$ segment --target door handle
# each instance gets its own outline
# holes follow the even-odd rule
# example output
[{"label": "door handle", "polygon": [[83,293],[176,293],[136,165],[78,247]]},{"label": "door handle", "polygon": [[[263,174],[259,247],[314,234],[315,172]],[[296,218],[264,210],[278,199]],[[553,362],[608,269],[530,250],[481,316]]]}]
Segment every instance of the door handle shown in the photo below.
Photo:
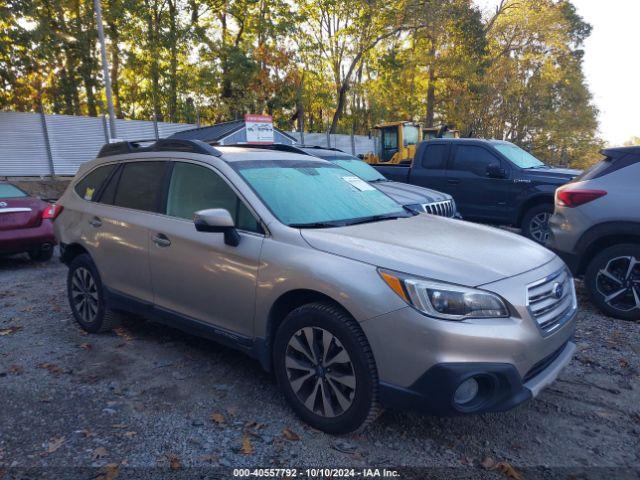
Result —
[{"label": "door handle", "polygon": [[458,179],[447,179],[447,183],[450,184],[454,185],[456,184],[460,184],[460,180]]},{"label": "door handle", "polygon": [[98,228],[102,226],[102,223],[99,217],[94,217],[87,222],[92,226],[96,228]]},{"label": "door handle", "polygon": [[171,242],[169,238],[165,235],[161,233],[157,233],[152,239],[155,244],[159,247],[167,247],[171,245]]}]

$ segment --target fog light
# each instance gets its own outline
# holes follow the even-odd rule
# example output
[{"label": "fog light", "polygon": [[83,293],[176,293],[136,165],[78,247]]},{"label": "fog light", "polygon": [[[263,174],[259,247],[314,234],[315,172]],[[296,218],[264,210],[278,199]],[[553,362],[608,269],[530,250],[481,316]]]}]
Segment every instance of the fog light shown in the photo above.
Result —
[{"label": "fog light", "polygon": [[464,405],[472,401],[477,395],[479,390],[479,386],[477,381],[473,378],[469,378],[459,385],[454,394],[454,402],[459,405]]}]

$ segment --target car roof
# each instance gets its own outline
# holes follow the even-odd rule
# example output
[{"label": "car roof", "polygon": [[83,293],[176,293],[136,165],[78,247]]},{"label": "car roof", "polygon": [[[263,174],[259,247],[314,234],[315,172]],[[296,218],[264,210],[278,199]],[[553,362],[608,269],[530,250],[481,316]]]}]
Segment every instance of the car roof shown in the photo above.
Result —
[{"label": "car roof", "polygon": [[450,143],[473,144],[496,145],[496,144],[513,145],[512,143],[507,141],[495,139],[471,138],[437,138],[426,140],[425,141],[429,143]]}]

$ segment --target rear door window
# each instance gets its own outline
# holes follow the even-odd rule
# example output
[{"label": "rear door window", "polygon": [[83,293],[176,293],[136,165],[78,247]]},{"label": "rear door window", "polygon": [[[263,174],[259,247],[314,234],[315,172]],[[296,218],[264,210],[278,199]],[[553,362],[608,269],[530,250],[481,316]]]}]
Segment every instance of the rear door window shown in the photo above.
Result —
[{"label": "rear door window", "polygon": [[478,176],[486,177],[487,166],[494,164],[500,165],[500,159],[489,151],[482,147],[470,145],[461,145],[456,148],[455,156],[451,170],[466,171],[473,173]]},{"label": "rear door window", "polygon": [[144,162],[137,162],[125,163],[118,183],[115,195],[114,205],[122,207],[151,212],[158,212],[160,208],[160,201],[162,193],[163,182],[166,168],[166,162],[162,161],[148,161]]},{"label": "rear door window", "polygon": [[76,184],[75,189],[76,193],[85,200],[90,201],[95,201],[98,193],[104,183],[116,167],[116,163],[99,167],[94,170],[87,175]]},{"label": "rear door window", "polygon": [[216,208],[226,209],[232,216],[238,229],[256,232],[262,232],[258,222],[242,201],[220,175],[206,167],[184,162],[176,162],[174,166],[168,194],[166,211],[167,215],[187,219],[192,219],[195,212],[200,210]]},{"label": "rear door window", "polygon": [[444,169],[448,152],[448,145],[444,144],[434,144],[426,146],[422,159],[422,168],[431,169]]}]

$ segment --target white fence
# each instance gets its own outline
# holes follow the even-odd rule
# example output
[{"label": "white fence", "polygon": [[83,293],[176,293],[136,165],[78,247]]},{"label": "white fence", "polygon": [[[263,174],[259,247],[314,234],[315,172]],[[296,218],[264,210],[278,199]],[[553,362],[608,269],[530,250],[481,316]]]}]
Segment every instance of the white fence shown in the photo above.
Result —
[{"label": "white fence", "polygon": [[[74,175],[81,164],[95,157],[102,145],[108,142],[109,137],[106,119],[102,117],[92,117],[61,115],[43,115],[36,113],[0,112],[0,177],[27,176]],[[367,136],[333,135],[304,133],[304,144],[311,145],[329,146],[340,149],[348,153],[363,154],[374,150],[374,141]],[[153,121],[125,120],[116,120],[117,137],[124,140],[151,139],[157,137]],[[196,127],[197,125],[157,122],[158,137],[163,138],[179,131]],[[296,138],[300,139],[300,132],[289,132]]]}]

